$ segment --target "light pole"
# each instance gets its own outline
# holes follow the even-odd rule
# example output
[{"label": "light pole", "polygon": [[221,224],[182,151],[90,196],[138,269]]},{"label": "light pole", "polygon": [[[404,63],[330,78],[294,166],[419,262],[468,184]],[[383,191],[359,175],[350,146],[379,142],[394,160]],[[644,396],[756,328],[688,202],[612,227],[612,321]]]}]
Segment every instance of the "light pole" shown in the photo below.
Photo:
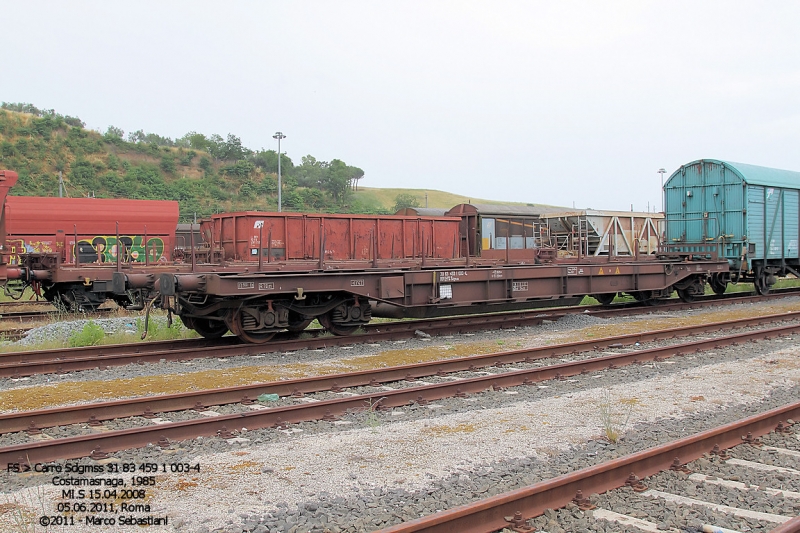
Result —
[{"label": "light pole", "polygon": [[282,205],[281,192],[282,187],[281,178],[281,150],[280,146],[281,140],[286,137],[283,133],[279,131],[272,137],[278,140],[278,204],[278,212],[282,212]]},{"label": "light pole", "polygon": [[662,203],[662,212],[665,211],[665,201],[664,180],[664,175],[666,171],[664,168],[659,168],[658,172],[661,176],[661,181]]}]

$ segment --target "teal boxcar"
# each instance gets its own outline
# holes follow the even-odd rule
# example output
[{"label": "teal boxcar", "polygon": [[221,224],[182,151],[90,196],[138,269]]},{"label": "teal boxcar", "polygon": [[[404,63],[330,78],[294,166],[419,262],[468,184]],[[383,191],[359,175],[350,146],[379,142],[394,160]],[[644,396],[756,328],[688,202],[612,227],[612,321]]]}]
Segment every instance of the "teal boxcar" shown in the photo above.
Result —
[{"label": "teal boxcar", "polygon": [[766,293],[775,282],[775,277],[790,274],[800,277],[800,255],[798,249],[798,239],[800,235],[800,172],[789,171],[717,160],[705,159],[685,164],[672,174],[664,186],[667,248],[672,251],[701,254],[712,249],[729,261],[730,272],[712,279],[712,289],[721,294],[729,281],[753,281],[758,293]]}]

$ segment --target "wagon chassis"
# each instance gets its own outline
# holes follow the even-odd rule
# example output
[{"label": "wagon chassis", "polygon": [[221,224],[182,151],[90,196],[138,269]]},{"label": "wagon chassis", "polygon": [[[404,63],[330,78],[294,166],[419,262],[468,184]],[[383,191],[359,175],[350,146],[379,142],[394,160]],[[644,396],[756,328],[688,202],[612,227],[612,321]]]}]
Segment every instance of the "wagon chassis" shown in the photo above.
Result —
[{"label": "wagon chassis", "polygon": [[162,306],[181,317],[185,324],[207,337],[221,336],[229,330],[249,342],[266,342],[280,330],[301,331],[315,318],[327,329],[337,335],[349,335],[368,322],[372,316],[417,318],[509,310],[576,303],[588,293],[607,303],[618,293],[628,293],[641,302],[652,303],[670,296],[676,289],[683,300],[690,301],[702,292],[708,279],[727,271],[727,262],[714,260],[677,261],[658,258],[636,261],[589,261],[533,266],[491,264],[441,268],[342,270],[263,272],[252,264],[239,263],[237,272],[214,272],[200,265],[203,270],[162,273],[153,288],[163,299]]}]

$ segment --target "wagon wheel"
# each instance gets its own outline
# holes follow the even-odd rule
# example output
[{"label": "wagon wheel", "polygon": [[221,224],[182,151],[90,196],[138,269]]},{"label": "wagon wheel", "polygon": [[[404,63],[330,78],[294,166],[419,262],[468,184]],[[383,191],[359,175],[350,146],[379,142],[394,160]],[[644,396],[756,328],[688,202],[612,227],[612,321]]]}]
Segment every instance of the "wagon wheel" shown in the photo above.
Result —
[{"label": "wagon wheel", "polygon": [[652,299],[652,291],[646,290],[644,291],[638,291],[630,293],[633,298],[638,302],[642,303],[646,303]]},{"label": "wagon wheel", "polygon": [[755,275],[754,284],[757,294],[761,295],[765,295],[770,292],[771,286],[768,282],[768,272],[764,270],[758,270]]},{"label": "wagon wheel", "polygon": [[677,289],[677,293],[680,300],[686,303],[690,303],[695,301],[695,295],[691,293],[689,288],[685,289]]},{"label": "wagon wheel", "polygon": [[248,312],[241,310],[235,310],[227,314],[225,318],[225,323],[232,333],[242,340],[252,344],[262,344],[267,342],[275,336],[276,331],[268,331],[264,330],[256,331],[244,329],[244,325],[248,320]]},{"label": "wagon wheel", "polygon": [[96,311],[101,304],[93,302],[85,302],[86,298],[81,298],[81,294],[74,289],[70,289],[65,291],[57,292],[51,302],[58,310],[71,313],[91,313]]},{"label": "wagon wheel", "polygon": [[319,316],[317,318],[321,325],[327,330],[333,334],[339,336],[347,336],[351,335],[360,327],[359,325],[349,326],[333,323],[331,319],[331,312],[329,312]]},{"label": "wagon wheel", "polygon": [[709,283],[712,290],[715,294],[720,295],[724,294],[726,290],[727,286],[727,281],[718,274],[712,274],[711,278]]},{"label": "wagon wheel", "polygon": [[606,306],[610,305],[613,301],[616,296],[616,293],[605,293],[601,294],[596,294],[591,296],[598,301],[601,305]]},{"label": "wagon wheel", "polygon": [[647,306],[656,306],[661,304],[662,300],[654,297],[654,291],[650,290],[644,290],[630,293],[636,301],[641,303]]},{"label": "wagon wheel", "polygon": [[296,333],[300,332],[306,329],[313,319],[299,313],[293,312],[289,312],[288,319],[288,325],[287,329],[289,332]]},{"label": "wagon wheel", "polygon": [[[194,330],[203,337],[209,339],[213,339],[220,338],[228,332],[228,326],[222,321],[196,317],[188,319],[188,320]],[[189,327],[186,320],[182,318],[182,321]]]}]

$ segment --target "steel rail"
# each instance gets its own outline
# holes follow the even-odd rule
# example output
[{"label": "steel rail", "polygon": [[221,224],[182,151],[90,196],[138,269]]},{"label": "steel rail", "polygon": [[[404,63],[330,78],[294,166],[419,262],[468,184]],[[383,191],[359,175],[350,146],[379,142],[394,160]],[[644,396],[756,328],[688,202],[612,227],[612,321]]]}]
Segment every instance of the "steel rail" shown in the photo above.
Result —
[{"label": "steel rail", "polygon": [[[25,323],[34,321],[40,319],[59,315],[58,311],[45,310],[43,311],[20,311],[6,312],[0,311],[0,320],[7,322]],[[108,309],[98,309],[96,310],[81,316],[82,319],[85,316],[93,317],[106,315],[112,310]]]},{"label": "steel rail", "polygon": [[[327,337],[332,340],[337,339],[346,344],[360,342],[364,336],[391,328],[412,333],[417,330],[459,332],[466,326],[468,331],[474,330],[468,326],[484,324],[509,328],[540,323],[545,320],[556,320],[569,314],[580,313],[603,318],[635,315],[655,311],[662,312],[706,307],[788,297],[800,292],[799,287],[774,292],[764,296],[748,295],[734,297],[708,296],[691,303],[675,301],[654,306],[644,306],[639,303],[624,303],[611,306],[588,306],[537,308],[529,310],[479,315],[466,315],[368,324],[362,328],[365,333],[352,335],[353,341],[347,341],[348,337]],[[227,336],[219,339],[205,339],[199,338],[141,342],[116,345],[106,345],[0,353],[0,366],[12,362],[76,359],[91,356],[100,356],[112,353],[133,353],[137,354],[185,348],[192,349],[224,343],[240,343],[235,337]],[[283,350],[286,346],[278,346],[277,342],[293,340],[297,343],[296,334],[279,333],[275,342],[259,345],[263,353]],[[310,329],[303,332],[313,335],[324,333],[323,329]],[[445,324],[453,329],[445,329]]]},{"label": "steel rail", "polygon": [[6,301],[0,302],[0,309],[7,307],[24,306],[33,306],[38,307],[48,305],[53,306],[50,302],[43,300],[23,300],[16,300]]},{"label": "steel rail", "polygon": [[[243,427],[258,429],[311,420],[327,419],[344,414],[349,410],[362,410],[379,406],[383,408],[404,406],[413,403],[425,404],[434,400],[494,389],[530,384],[545,380],[555,379],[647,361],[657,361],[668,357],[760,339],[767,339],[800,331],[800,324],[737,334],[728,337],[697,341],[677,346],[655,348],[531,369],[509,371],[502,374],[460,379],[446,382],[379,392],[357,396],[213,417],[208,419],[193,420],[30,443],[0,448],[0,464],[20,461],[41,462],[85,456],[100,448],[105,452],[142,447],[151,443],[194,438],[198,436],[229,435],[229,431]],[[452,360],[450,370],[469,370],[469,366],[459,360]]]},{"label": "steel rail", "polygon": [[[380,533],[486,533],[496,531],[508,526],[517,512],[523,521],[543,514],[546,509],[563,507],[574,499],[578,491],[587,496],[596,493],[601,493],[624,486],[632,474],[640,479],[668,469],[676,461],[682,465],[697,459],[710,452],[717,446],[722,450],[741,444],[744,435],[749,433],[755,437],[770,433],[786,420],[800,416],[800,401],[753,416],[668,443],[523,488],[381,530]],[[796,531],[799,524],[795,524],[785,531]]]},{"label": "steel rail", "polygon": [[[61,373],[137,363],[156,363],[163,360],[176,361],[208,357],[225,357],[254,355],[279,351],[294,351],[300,349],[315,349],[363,343],[405,339],[414,335],[417,330],[438,335],[462,333],[490,329],[507,329],[538,324],[546,320],[555,320],[577,311],[599,317],[624,316],[641,313],[642,309],[665,311],[687,309],[749,300],[755,297],[713,300],[708,303],[673,303],[657,307],[625,306],[618,308],[568,308],[545,314],[541,309],[521,312],[401,321],[365,326],[363,334],[341,337],[321,336],[309,339],[297,339],[295,335],[287,333],[267,344],[245,344],[232,337],[214,340],[198,339],[98,346],[69,349],[43,350],[0,354],[0,377],[17,377],[48,373]],[[311,335],[321,333],[324,330],[310,330]]]},{"label": "steel rail", "polygon": [[800,533],[800,516],[799,516],[781,525],[776,528],[771,530],[770,533]]},{"label": "steel rail", "polygon": [[35,432],[43,428],[66,424],[88,423],[133,416],[152,416],[152,413],[192,409],[199,406],[209,406],[243,402],[248,403],[261,394],[276,394],[283,396],[314,393],[343,387],[347,388],[387,382],[422,378],[437,374],[457,372],[476,368],[517,363],[522,361],[549,358],[611,347],[618,347],[715,331],[753,326],[800,318],[800,312],[756,317],[637,333],[517,350],[472,356],[451,360],[435,361],[326,376],[322,376],[166,395],[144,397],[31,411],[23,411],[0,414],[0,427],[4,433],[28,430]]},{"label": "steel rail", "polygon": [[[735,297],[707,296],[690,303],[677,301],[661,303],[657,306],[644,306],[639,303],[626,303],[609,306],[589,306],[538,308],[529,310],[481,315],[465,315],[369,324],[362,327],[365,333],[352,336],[353,340],[348,342],[348,337],[328,337],[334,343],[350,344],[362,341],[365,335],[390,329],[412,333],[417,330],[428,331],[440,331],[458,333],[478,329],[469,326],[485,324],[508,328],[538,324],[545,320],[556,320],[569,314],[580,313],[603,318],[641,314],[650,310],[662,312],[706,307],[788,297],[800,292],[799,287],[779,290],[763,296],[749,294]],[[0,353],[0,366],[12,362],[24,362],[75,359],[92,356],[101,356],[111,353],[133,353],[138,354],[183,348],[192,349],[226,343],[236,344],[240,342],[235,337],[227,336],[220,339],[183,339],[114,345],[107,345]],[[286,349],[277,343],[292,341],[302,344],[293,333],[279,333],[276,341],[258,346],[265,353]],[[311,329],[304,332],[313,335],[324,333],[323,329]]]}]

